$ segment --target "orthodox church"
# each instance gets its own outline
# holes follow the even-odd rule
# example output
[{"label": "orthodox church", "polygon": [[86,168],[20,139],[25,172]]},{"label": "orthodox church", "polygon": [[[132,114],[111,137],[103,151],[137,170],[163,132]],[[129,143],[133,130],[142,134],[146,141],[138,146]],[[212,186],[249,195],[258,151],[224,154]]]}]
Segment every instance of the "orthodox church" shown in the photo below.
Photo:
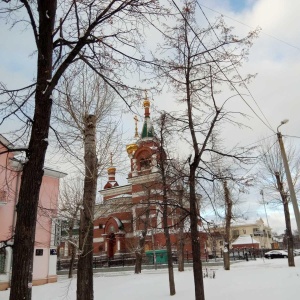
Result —
[{"label": "orthodox church", "polygon": [[[123,253],[131,253],[135,251],[139,245],[138,241],[141,236],[143,231],[146,232],[144,250],[165,249],[166,245],[162,222],[162,189],[161,174],[158,167],[158,163],[165,152],[161,149],[159,141],[155,135],[154,128],[150,116],[150,102],[146,96],[143,102],[144,112],[144,123],[140,134],[138,133],[137,122],[137,118],[135,118],[135,133],[134,140],[126,146],[127,153],[130,161],[130,169],[127,180],[128,184],[121,186],[117,183],[115,176],[116,170],[111,161],[111,165],[108,169],[108,181],[100,192],[103,198],[103,204],[98,206],[95,213],[94,230],[94,255],[103,255],[111,258]],[[179,213],[174,210],[169,214],[168,221],[170,228],[171,240],[173,251],[177,250],[177,233],[180,217]],[[190,241],[185,243],[185,251],[191,251],[191,246]]]}]

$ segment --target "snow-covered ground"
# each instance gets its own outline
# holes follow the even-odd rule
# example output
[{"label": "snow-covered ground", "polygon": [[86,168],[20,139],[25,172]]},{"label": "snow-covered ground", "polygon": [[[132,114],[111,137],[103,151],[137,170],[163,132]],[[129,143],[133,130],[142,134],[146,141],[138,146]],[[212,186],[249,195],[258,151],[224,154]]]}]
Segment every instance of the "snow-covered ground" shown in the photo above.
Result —
[{"label": "snow-covered ground", "polygon": [[[205,296],[206,300],[228,299],[229,300],[295,300],[300,298],[300,256],[295,258],[296,268],[289,268],[287,265],[287,259],[277,259],[269,260],[258,259],[255,261],[248,261],[232,264],[230,271],[224,271],[222,267],[214,267],[208,268],[208,275],[215,271],[215,279],[209,277],[204,279],[205,291]],[[180,273],[176,270],[175,274],[176,290],[176,296],[170,297],[169,295],[167,270],[145,270],[141,275],[136,275],[132,272],[100,273],[95,274],[94,285],[94,290],[95,300],[114,300],[118,299],[127,300],[151,300],[155,299],[160,300],[170,299],[185,300],[190,300],[194,299],[193,273],[191,268],[187,268],[185,272]],[[70,280],[60,277],[59,282],[36,287],[33,287],[33,300],[72,300],[76,299],[76,279]],[[0,300],[9,300],[9,291],[4,291],[0,293]]]}]

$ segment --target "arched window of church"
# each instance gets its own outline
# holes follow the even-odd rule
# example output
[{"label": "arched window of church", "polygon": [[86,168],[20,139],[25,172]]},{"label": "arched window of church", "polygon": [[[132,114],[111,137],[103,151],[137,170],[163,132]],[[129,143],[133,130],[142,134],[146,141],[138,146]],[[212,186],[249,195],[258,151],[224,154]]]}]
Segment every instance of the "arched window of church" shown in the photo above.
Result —
[{"label": "arched window of church", "polygon": [[141,171],[144,170],[151,168],[151,159],[149,158],[141,158],[140,161],[140,169]]}]

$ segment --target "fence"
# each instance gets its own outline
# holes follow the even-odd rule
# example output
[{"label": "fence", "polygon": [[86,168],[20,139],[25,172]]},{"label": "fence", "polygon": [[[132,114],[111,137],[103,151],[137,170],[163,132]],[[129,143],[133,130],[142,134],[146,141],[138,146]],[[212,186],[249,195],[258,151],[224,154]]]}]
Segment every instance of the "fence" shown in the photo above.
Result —
[{"label": "fence", "polygon": [[[93,266],[96,270],[96,268],[113,267],[117,267],[134,266],[135,264],[136,259],[134,255],[130,253],[125,253],[127,254],[121,254],[112,258],[108,258],[105,256],[95,256],[93,259]],[[66,258],[67,259],[59,259],[58,257],[57,265],[57,269],[60,270],[68,269],[70,264],[70,259]],[[144,255],[142,259],[142,265],[154,265],[154,261],[153,256],[145,255]],[[177,256],[173,256],[173,263],[177,263]],[[74,269],[77,269],[77,259],[75,259],[74,264]],[[160,262],[158,259],[157,264],[162,264],[165,262]]]},{"label": "fence", "polygon": [[[241,249],[231,249],[229,252],[230,259],[234,261],[235,260],[253,260],[257,258],[261,258],[264,257],[265,252],[272,250],[273,249],[263,249],[247,248],[243,248]],[[213,251],[210,253],[206,253],[205,256],[205,261],[223,259],[223,253],[222,251],[216,252],[218,251]]]},{"label": "fence", "polygon": [[[98,268],[134,266],[136,258],[133,253],[126,253],[118,255],[112,258],[108,258],[105,256],[95,256],[93,260],[93,266],[95,269]],[[230,259],[234,261],[237,260],[253,260],[259,257],[263,257],[265,252],[269,251],[271,249],[248,249],[234,249],[230,250]],[[204,253],[202,256],[202,262],[211,262],[221,260],[223,260],[223,251],[217,252],[213,251],[212,253]],[[70,264],[70,259],[66,258],[67,259],[58,259],[57,264],[57,270],[63,270],[68,269]],[[149,252],[148,255],[144,254],[142,261],[142,265],[154,265],[154,259],[153,255],[149,256]],[[186,251],[184,255],[184,263],[192,263],[193,259],[191,252]],[[178,261],[176,252],[173,252],[172,255],[173,263],[177,264]],[[163,259],[157,259],[156,262],[158,265],[167,263],[167,261]],[[74,269],[77,269],[77,258],[74,263]]]}]

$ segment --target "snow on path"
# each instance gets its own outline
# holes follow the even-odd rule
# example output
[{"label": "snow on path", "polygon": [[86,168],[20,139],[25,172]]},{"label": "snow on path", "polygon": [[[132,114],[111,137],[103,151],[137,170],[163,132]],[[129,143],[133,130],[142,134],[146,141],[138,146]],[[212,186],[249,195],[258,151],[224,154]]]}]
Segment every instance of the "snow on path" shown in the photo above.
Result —
[{"label": "snow on path", "polygon": [[[230,271],[224,271],[222,267],[212,267],[207,269],[214,269],[216,273],[216,279],[208,278],[204,278],[205,292],[205,296],[206,300],[217,300],[221,298],[228,300],[281,300],[283,299],[288,300],[299,299],[300,291],[300,256],[295,257],[296,267],[290,269],[287,265],[287,259],[278,259],[268,260],[258,259],[255,261],[241,262],[233,264]],[[168,278],[167,270],[145,270],[142,274],[136,275],[131,272],[105,273],[99,273],[95,274],[94,283],[94,300],[115,300],[119,299],[126,300],[163,300],[167,299],[184,300],[190,300],[194,299],[193,273],[191,268],[187,268],[185,272],[180,273],[175,270],[176,296],[169,297]],[[61,277],[59,282],[41,286],[33,287],[33,295],[32,300],[76,300],[76,279],[71,280]],[[0,300],[9,300],[9,291],[4,291],[0,293]]]}]

